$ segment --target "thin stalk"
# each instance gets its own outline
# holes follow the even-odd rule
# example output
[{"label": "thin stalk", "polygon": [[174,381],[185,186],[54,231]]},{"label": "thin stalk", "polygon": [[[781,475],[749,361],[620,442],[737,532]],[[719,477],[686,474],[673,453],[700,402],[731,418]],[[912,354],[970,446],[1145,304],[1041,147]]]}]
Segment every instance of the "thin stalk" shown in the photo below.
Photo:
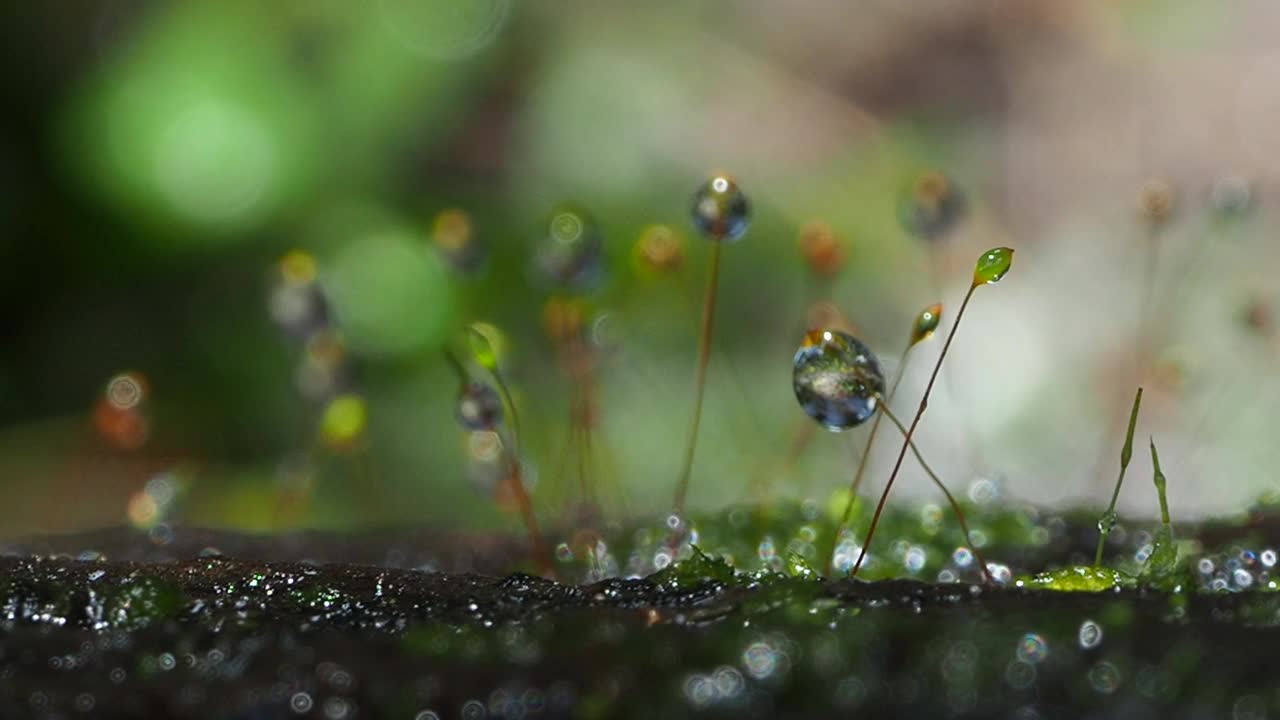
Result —
[{"label": "thin stalk", "polygon": [[521,463],[518,455],[510,451],[508,457],[510,468],[508,479],[520,510],[530,540],[531,552],[540,573],[547,577],[554,577],[554,571],[551,565],[549,556],[545,551],[537,524],[531,501],[523,483]]},{"label": "thin stalk", "polygon": [[1132,455],[1132,443],[1143,390],[1140,386],[1136,392],[1129,419],[1125,442],[1121,450],[1120,469],[1116,484],[1107,510],[1100,519],[1099,528],[1099,537],[1094,560],[1094,566],[1101,566],[1104,547],[1116,518],[1115,508],[1128,465]]},{"label": "thin stalk", "polygon": [[704,299],[699,344],[699,350],[695,381],[695,389],[693,414],[682,468],[676,488],[673,503],[673,512],[678,518],[683,516],[695,451],[706,379],[714,317],[715,304],[718,285],[719,269],[723,243],[714,241],[712,250]]},{"label": "thin stalk", "polygon": [[[881,423],[882,417],[878,414],[873,423],[862,453],[858,467],[850,486],[850,497],[842,514],[841,527],[848,522],[857,493],[863,479],[868,460],[869,454]],[[893,399],[905,373],[906,362],[915,343],[909,343],[902,355],[902,359],[888,395],[881,398],[881,407],[887,410],[887,406]]]},{"label": "thin stalk", "polygon": [[[907,440],[909,445],[917,461],[946,498],[959,524],[964,535],[966,544],[973,554],[980,567],[987,582],[991,585],[995,582],[985,561],[975,543],[972,541],[963,511],[953,496],[925,460],[913,441]],[[882,402],[881,408],[906,439],[908,431],[898,418],[889,409],[887,402]]]},{"label": "thin stalk", "polygon": [[[872,425],[850,486],[850,494],[845,506],[839,523],[836,527],[833,536],[831,552],[827,554],[827,565],[825,574],[830,577],[833,567],[835,548],[839,541],[840,531],[848,524],[867,465],[870,452],[882,419],[878,414]],[[895,396],[899,385],[905,373],[906,362],[915,343],[910,340],[902,355],[900,364],[886,400],[882,400],[881,407],[885,405]]]},{"label": "thin stalk", "polygon": [[953,339],[960,324],[967,305],[979,284],[975,283],[971,285],[964,298],[957,314],[956,319],[949,332],[939,357],[932,371],[925,391],[911,423],[905,434],[903,443],[893,469],[875,509],[867,534],[850,575],[855,578],[864,559],[893,484],[899,472],[915,430],[928,405],[928,399]]}]

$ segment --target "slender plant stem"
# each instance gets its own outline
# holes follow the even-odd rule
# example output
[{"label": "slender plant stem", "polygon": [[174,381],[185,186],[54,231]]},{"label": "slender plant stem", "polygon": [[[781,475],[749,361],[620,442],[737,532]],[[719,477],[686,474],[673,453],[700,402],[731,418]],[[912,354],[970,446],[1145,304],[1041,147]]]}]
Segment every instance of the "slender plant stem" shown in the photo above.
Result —
[{"label": "slender plant stem", "polygon": [[[848,522],[857,493],[863,480],[870,452],[882,420],[882,416],[878,415],[873,423],[862,452],[858,467],[850,486],[850,497],[845,506],[841,521],[841,527]],[[903,378],[907,360],[914,345],[909,343],[902,355],[902,359],[889,392],[887,396],[883,396],[880,403],[882,408],[892,401]]]},{"label": "slender plant stem", "polygon": [[[879,429],[882,417],[877,414],[869,433],[851,483],[849,497],[844,507],[839,524],[836,527],[833,535],[831,552],[827,554],[827,564],[825,575],[830,576],[833,568],[835,549],[839,542],[840,531],[848,524],[867,465],[870,451]],[[894,397],[904,375],[906,363],[914,344],[909,340],[903,355],[886,401],[882,397],[881,408]]]},{"label": "slender plant stem", "polygon": [[1125,441],[1121,451],[1121,460],[1120,469],[1113,493],[1107,510],[1101,518],[1099,529],[1099,537],[1094,560],[1094,566],[1101,566],[1104,547],[1115,518],[1115,508],[1128,465],[1132,455],[1132,443],[1143,391],[1141,386],[1136,392],[1130,415]]},{"label": "slender plant stem", "polygon": [[530,541],[531,553],[541,574],[548,577],[554,577],[554,570],[550,563],[550,559],[543,545],[530,498],[524,486],[523,482],[521,461],[514,451],[509,451],[508,456],[510,467],[508,478],[510,486],[519,507]]},{"label": "slender plant stem", "polygon": [[935,383],[941,367],[961,321],[967,305],[978,285],[976,283],[971,285],[965,296],[933,370],[917,410],[910,425],[905,434],[904,441],[892,471],[875,509],[867,534],[850,575],[855,578],[864,559],[893,484],[899,472],[915,430],[927,407],[929,395]]},{"label": "slender plant stem", "polygon": [[[987,582],[991,585],[995,582],[986,563],[977,546],[972,540],[963,511],[958,503],[937,475],[927,463],[918,449],[913,440],[907,440],[909,445],[917,461],[946,498],[960,526],[965,538],[966,543],[978,563]],[[882,412],[889,417],[892,422],[906,438],[907,429],[890,409],[885,401],[881,406]]]},{"label": "slender plant stem", "polygon": [[693,413],[682,469],[676,488],[673,503],[673,512],[678,517],[683,516],[695,451],[705,386],[713,324],[720,262],[723,246],[722,242],[713,242],[703,307],[697,367],[696,371]]}]

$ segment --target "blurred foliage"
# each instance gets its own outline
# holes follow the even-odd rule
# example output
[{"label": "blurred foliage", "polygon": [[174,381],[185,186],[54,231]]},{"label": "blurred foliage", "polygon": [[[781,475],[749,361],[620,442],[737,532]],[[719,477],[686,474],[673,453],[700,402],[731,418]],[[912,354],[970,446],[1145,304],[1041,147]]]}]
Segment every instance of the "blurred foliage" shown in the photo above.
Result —
[{"label": "blurred foliage", "polygon": [[[98,0],[66,8],[24,2],[4,29],[6,123],[0,139],[0,294],[9,312],[0,364],[0,479],[20,490],[0,513],[0,533],[115,523],[150,477],[181,466],[188,483],[165,520],[252,527],[425,523],[480,528],[513,527],[500,482],[468,465],[474,443],[453,421],[458,382],[439,350],[465,340],[465,326],[486,321],[503,339],[495,348],[525,423],[526,474],[541,512],[559,519],[581,495],[573,465],[582,465],[605,514],[651,512],[666,503],[687,418],[696,324],[708,247],[689,220],[690,195],[714,169],[732,172],[752,201],[753,221],[744,241],[726,250],[712,378],[692,497],[703,504],[742,500],[753,491],[807,494],[846,483],[848,452],[842,443],[821,437],[793,469],[781,461],[800,417],[785,381],[811,303],[828,299],[879,353],[898,349],[918,308],[964,289],[973,251],[1005,239],[995,214],[992,103],[983,90],[964,102],[935,101],[914,85],[918,67],[884,67],[869,75],[820,77],[764,31],[773,17],[758,5],[663,2],[631,6],[401,0],[300,2]],[[542,276],[533,257],[552,212],[566,203],[589,211],[604,245],[598,285],[584,291]],[[923,242],[899,227],[901,189],[934,167],[964,190],[967,227]],[[118,448],[91,413],[109,379],[129,370],[147,379],[147,404],[107,419],[146,425],[142,447]],[[1112,33],[1136,25],[1127,43],[1177,37],[1211,43],[1222,17],[1155,28],[1152,21],[1101,5],[1078,11]],[[917,38],[876,10],[904,58],[927,68],[947,62],[927,55],[928,33],[974,33],[955,15],[920,21]],[[583,326],[583,347],[547,335],[548,300],[573,298]],[[282,329],[276,303],[322,302],[321,335]],[[638,241],[660,223],[678,259],[643,265]],[[1047,382],[992,423],[1013,425],[1062,387]],[[278,261],[293,250],[315,262],[315,278],[280,278]],[[805,256],[805,228],[822,228],[822,265]],[[575,402],[592,415],[589,443],[572,433]],[[874,36],[873,23],[852,29],[851,49]],[[594,403],[575,400],[579,382],[589,382]],[[796,26],[784,40],[820,30]]]}]

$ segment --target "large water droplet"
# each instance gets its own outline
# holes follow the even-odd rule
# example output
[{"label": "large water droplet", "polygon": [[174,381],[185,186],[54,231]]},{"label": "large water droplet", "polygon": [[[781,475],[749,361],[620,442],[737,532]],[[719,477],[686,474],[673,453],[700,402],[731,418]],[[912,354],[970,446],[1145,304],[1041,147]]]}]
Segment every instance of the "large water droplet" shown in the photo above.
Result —
[{"label": "large water droplet", "polygon": [[811,331],[794,357],[793,388],[797,399],[805,413],[828,429],[838,431],[859,425],[871,417],[878,407],[878,395],[884,391],[884,379],[878,360],[862,342],[848,334],[833,330]]},{"label": "large water droplet", "polygon": [[694,224],[709,238],[718,242],[734,242],[741,238],[749,226],[750,214],[750,204],[746,196],[729,176],[721,174],[712,177],[693,196],[692,216]]}]

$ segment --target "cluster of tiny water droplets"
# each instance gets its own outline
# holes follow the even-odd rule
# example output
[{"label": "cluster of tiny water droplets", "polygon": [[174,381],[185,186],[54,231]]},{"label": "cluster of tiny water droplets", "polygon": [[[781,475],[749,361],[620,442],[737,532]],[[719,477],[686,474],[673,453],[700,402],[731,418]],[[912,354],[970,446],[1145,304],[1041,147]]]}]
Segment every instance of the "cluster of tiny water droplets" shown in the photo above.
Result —
[{"label": "cluster of tiny water droplets", "polygon": [[1280,580],[1276,573],[1277,551],[1271,547],[1259,551],[1235,547],[1223,552],[1204,555],[1194,563],[1195,575],[1200,589],[1216,592],[1236,592],[1252,590],[1280,590]]}]

